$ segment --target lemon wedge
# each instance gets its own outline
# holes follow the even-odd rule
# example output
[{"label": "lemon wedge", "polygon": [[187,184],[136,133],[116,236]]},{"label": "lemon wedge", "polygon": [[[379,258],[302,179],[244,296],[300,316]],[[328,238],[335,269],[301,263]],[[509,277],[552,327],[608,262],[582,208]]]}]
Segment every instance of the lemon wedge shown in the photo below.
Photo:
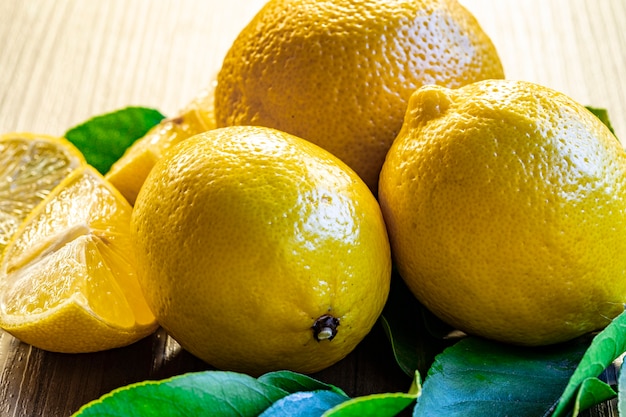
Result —
[{"label": "lemon wedge", "polygon": [[9,133],[0,136],[0,254],[22,221],[43,198],[71,172],[86,163],[80,151],[66,139],[30,133]]},{"label": "lemon wedge", "polygon": [[70,174],[28,215],[6,247],[4,257],[0,265],[0,327],[24,342],[45,350],[70,353],[100,351],[130,344],[152,333],[158,326],[143,297],[135,271],[135,252],[129,238],[129,227],[132,208],[122,195],[91,166],[85,165]]},{"label": "lemon wedge", "polygon": [[139,191],[152,167],[163,155],[166,151],[181,141],[195,135],[215,128],[215,118],[213,110],[213,104],[215,81],[203,90],[175,117],[163,120],[130,146],[119,160],[115,162],[106,174],[106,179],[112,183],[124,196],[133,206]]}]

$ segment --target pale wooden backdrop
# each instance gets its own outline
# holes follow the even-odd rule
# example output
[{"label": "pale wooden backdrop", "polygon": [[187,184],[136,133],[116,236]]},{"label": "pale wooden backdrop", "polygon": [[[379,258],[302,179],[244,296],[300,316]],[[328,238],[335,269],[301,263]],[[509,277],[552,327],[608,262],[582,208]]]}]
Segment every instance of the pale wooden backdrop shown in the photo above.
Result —
[{"label": "pale wooden backdrop", "polygon": [[[53,0],[1,0],[0,8],[0,132],[20,130],[60,135],[69,127],[94,115],[120,108],[130,104],[154,107],[169,115],[185,105],[217,73],[222,58],[235,36],[266,0]],[[626,138],[626,28],[626,6],[623,0],[462,0],[463,4],[476,16],[497,47],[508,78],[534,81],[564,92],[584,104],[608,107],[619,137]]]}]

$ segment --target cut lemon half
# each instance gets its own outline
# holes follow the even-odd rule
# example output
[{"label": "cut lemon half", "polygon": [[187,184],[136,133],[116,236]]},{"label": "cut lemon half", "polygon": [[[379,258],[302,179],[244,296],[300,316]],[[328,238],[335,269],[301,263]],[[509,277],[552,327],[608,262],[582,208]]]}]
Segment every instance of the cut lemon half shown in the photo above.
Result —
[{"label": "cut lemon half", "polygon": [[66,139],[30,133],[8,133],[0,136],[0,254],[4,249],[8,242],[23,220],[31,211],[49,192],[74,170],[86,163],[80,151]]},{"label": "cut lemon half", "polygon": [[152,333],[157,326],[154,316],[148,308],[138,283],[135,268],[135,250],[129,239],[130,220],[132,208],[120,193],[93,168],[87,165],[70,174],[27,216],[7,246],[0,268],[0,326],[22,341],[44,350],[72,353],[99,351],[130,344]]},{"label": "cut lemon half", "polygon": [[176,117],[164,119],[141,138],[132,144],[120,159],[113,164],[106,177],[124,196],[133,205],[140,189],[153,166],[167,150],[181,141],[195,135],[215,128],[214,101],[215,81],[208,88],[200,92]]}]

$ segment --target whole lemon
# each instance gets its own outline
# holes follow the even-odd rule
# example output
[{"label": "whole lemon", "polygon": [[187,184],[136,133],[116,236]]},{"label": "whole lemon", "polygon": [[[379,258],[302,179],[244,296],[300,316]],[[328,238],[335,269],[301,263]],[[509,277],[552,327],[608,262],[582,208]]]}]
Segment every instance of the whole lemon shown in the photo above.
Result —
[{"label": "whole lemon", "polygon": [[330,1],[308,0],[270,0],[237,37],[225,58],[219,73],[215,96],[215,113],[218,126],[241,125],[259,125],[277,128],[313,142],[333,153],[354,169],[373,190],[377,189],[378,176],[387,150],[400,129],[409,96],[417,88],[426,84],[437,84],[453,88],[484,79],[503,78],[503,70],[495,48],[474,17],[455,0],[336,0]]},{"label": "whole lemon", "polygon": [[566,95],[529,82],[493,80],[476,83],[456,90],[433,86],[422,87],[411,98],[403,127],[390,150],[381,172],[379,196],[399,271],[416,297],[428,308],[445,321],[465,332],[515,344],[540,345],[564,341],[603,327],[625,309],[626,293],[626,153],[617,139],[592,113]]},{"label": "whole lemon", "polygon": [[381,312],[388,295],[391,271],[390,247],[379,205],[369,189],[353,171],[330,153],[307,141],[273,129],[258,127],[228,127],[207,132],[182,141],[157,162],[140,191],[133,212],[131,228],[137,247],[140,280],[148,303],[161,325],[187,350],[217,368],[257,374],[280,369],[309,373],[328,367],[348,354],[371,329]]}]

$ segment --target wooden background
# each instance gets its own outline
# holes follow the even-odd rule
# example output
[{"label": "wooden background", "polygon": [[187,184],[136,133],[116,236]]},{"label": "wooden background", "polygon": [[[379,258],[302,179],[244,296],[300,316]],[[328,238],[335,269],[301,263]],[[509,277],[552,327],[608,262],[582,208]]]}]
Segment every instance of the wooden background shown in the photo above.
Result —
[{"label": "wooden background", "polygon": [[[218,70],[222,58],[235,36],[266,0],[106,0],[0,0],[0,132],[27,131],[57,135],[95,115],[132,105],[153,107],[171,116],[208,84]],[[584,104],[608,108],[618,138],[626,138],[626,0],[461,0],[476,17],[497,46],[508,78],[534,81],[563,92]],[[206,367],[160,332],[128,348],[87,355],[65,355],[46,353],[20,343],[8,335],[0,333],[0,416],[68,416],[81,405],[119,386],[150,378],[160,378]],[[343,388],[352,395],[407,389],[409,381],[394,365],[389,348],[380,329],[376,329],[347,360],[317,376]],[[614,403],[594,408],[587,416],[615,416]]]}]

